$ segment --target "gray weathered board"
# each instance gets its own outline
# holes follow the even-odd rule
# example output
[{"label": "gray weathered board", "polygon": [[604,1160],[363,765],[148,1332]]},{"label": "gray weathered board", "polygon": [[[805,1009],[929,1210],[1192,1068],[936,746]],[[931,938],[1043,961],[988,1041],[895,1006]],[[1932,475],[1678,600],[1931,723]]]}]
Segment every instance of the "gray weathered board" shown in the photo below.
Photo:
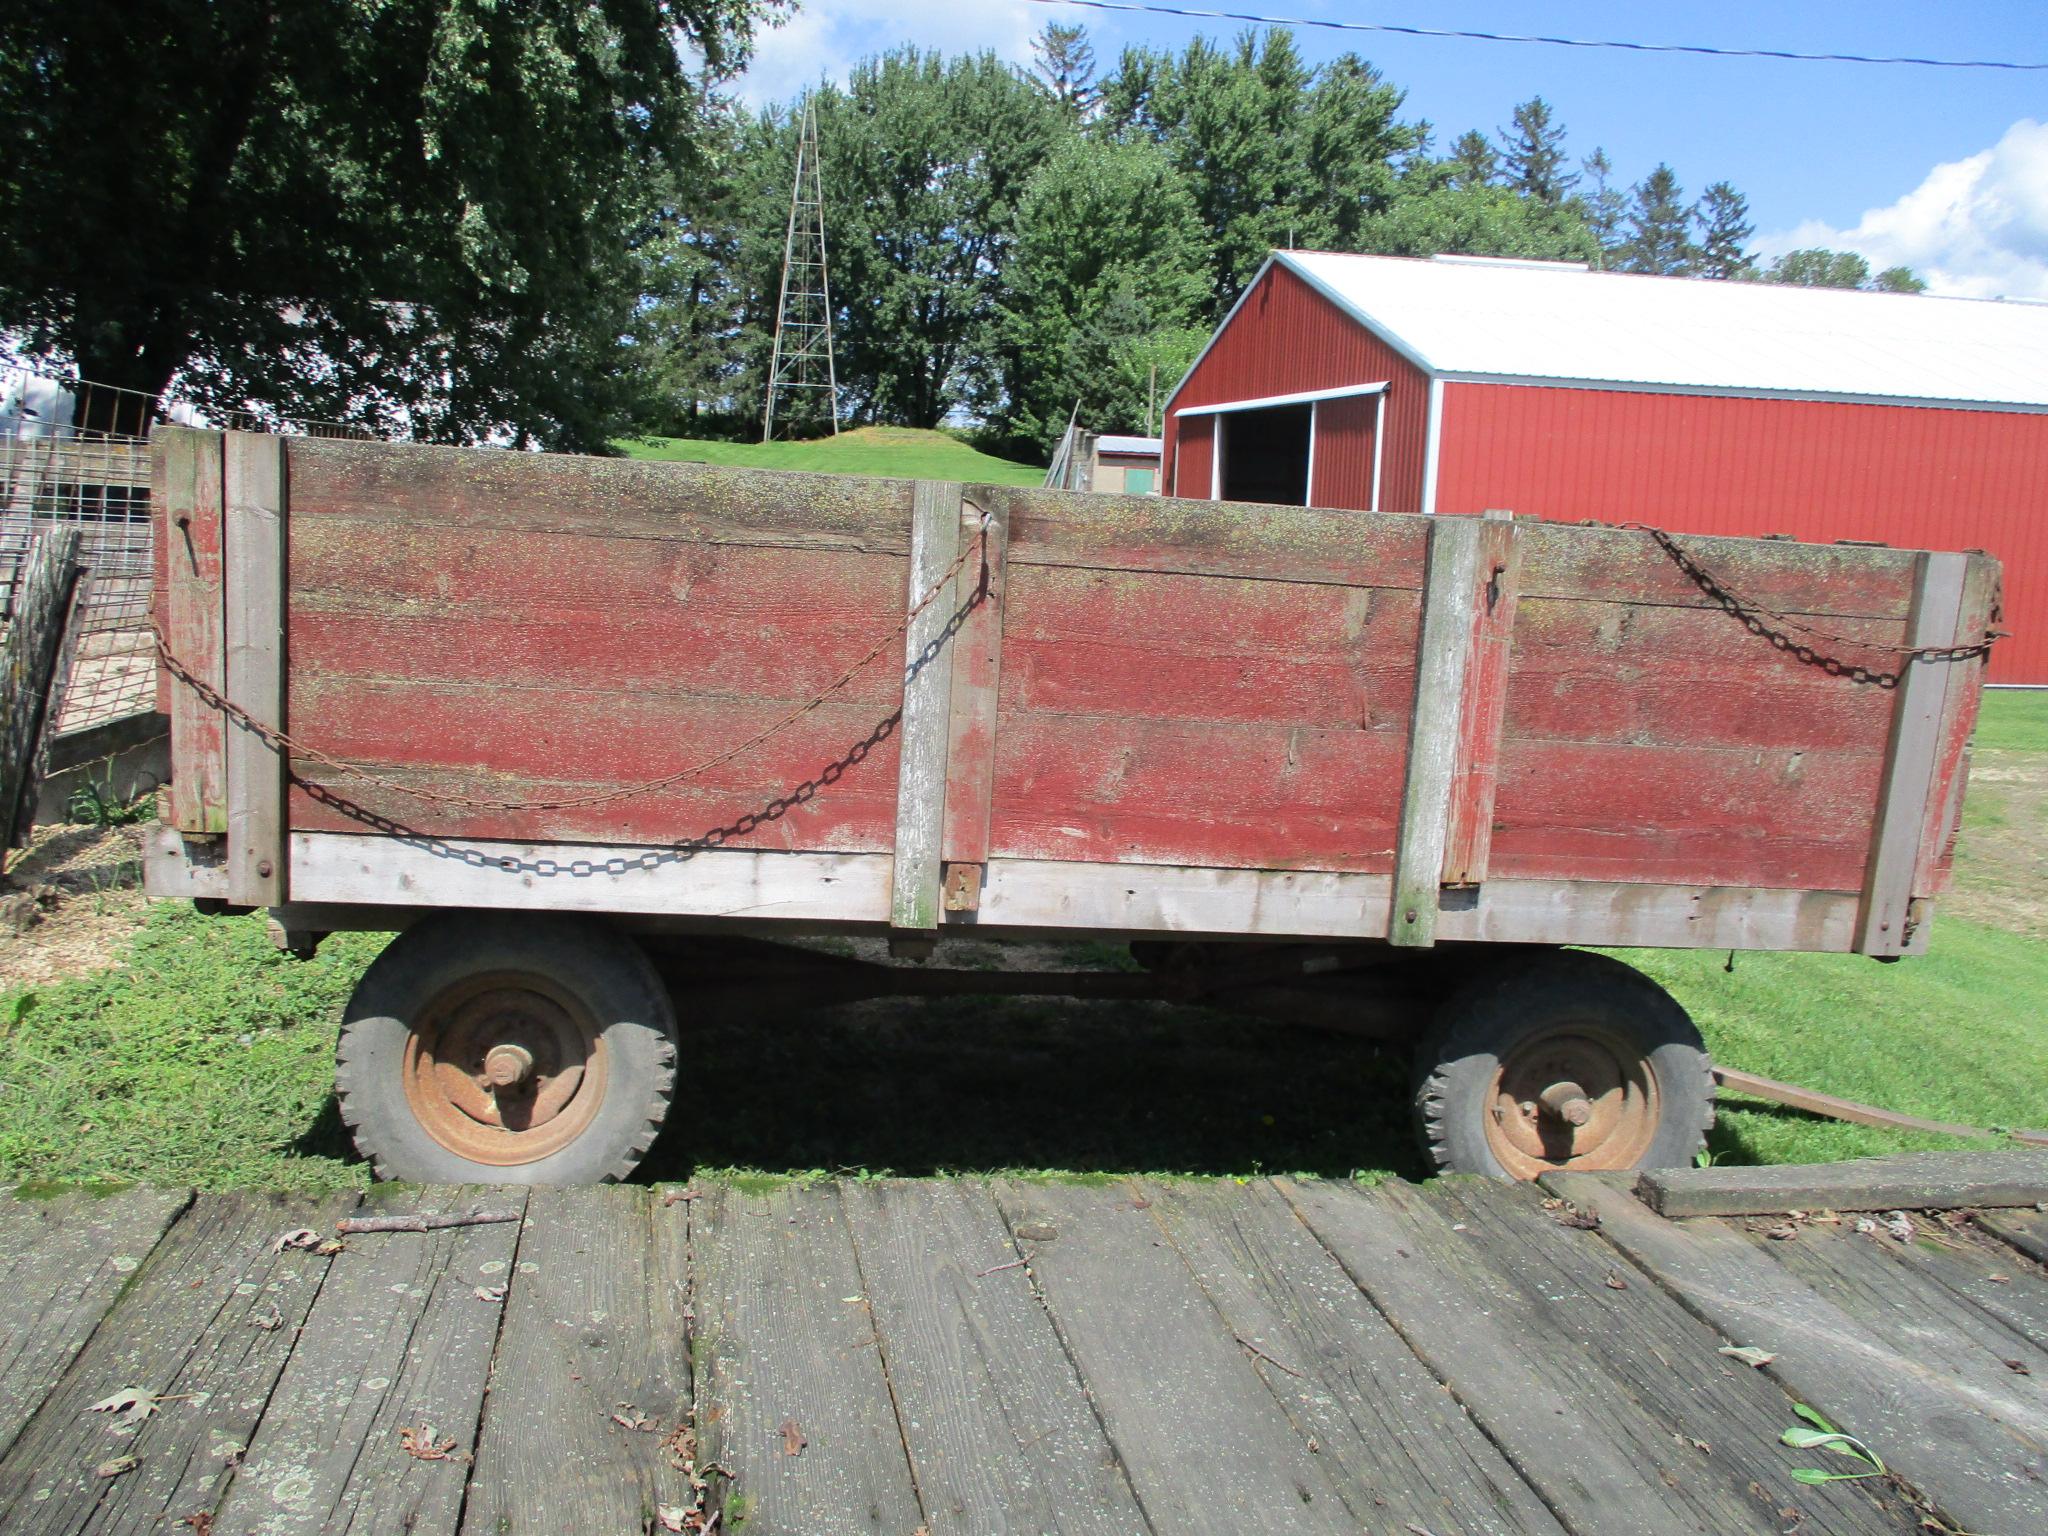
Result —
[{"label": "gray weathered board", "polygon": [[1826,1210],[1877,1211],[2031,1206],[2048,1198],[2048,1148],[2013,1147],[1994,1151],[1930,1152],[1825,1164],[1650,1170],[1641,1175],[1637,1192],[1650,1207],[1666,1217],[1726,1216]]},{"label": "gray weathered board", "polygon": [[[1641,1536],[1916,1532],[1923,1509],[1887,1480],[1802,1486],[1792,1472],[1827,1456],[1781,1445],[1796,1397],[1871,1443],[1953,1529],[2005,1534],[2048,1529],[2048,1271],[2035,1261],[2047,1213],[2025,1209],[1919,1217],[1907,1243],[1846,1216],[1800,1220],[1658,1217],[1615,1180],[1563,1176],[1557,1192],[1463,1180],[1366,1188],[1346,1182],[861,1180],[680,1189],[388,1190],[372,1198],[379,1215],[523,1208],[524,1220],[348,1235],[333,1255],[277,1242],[301,1226],[322,1237],[357,1200],[152,1192],[0,1203],[0,1528],[35,1533],[418,1533],[422,1536],[643,1536],[701,1514],[752,1536],[1038,1534],[1121,1536],[1363,1531],[1379,1536]],[[152,1395],[155,1409],[130,1429],[93,1405],[127,1389]],[[1720,1352],[1742,1343],[1776,1356],[1759,1370]]]}]

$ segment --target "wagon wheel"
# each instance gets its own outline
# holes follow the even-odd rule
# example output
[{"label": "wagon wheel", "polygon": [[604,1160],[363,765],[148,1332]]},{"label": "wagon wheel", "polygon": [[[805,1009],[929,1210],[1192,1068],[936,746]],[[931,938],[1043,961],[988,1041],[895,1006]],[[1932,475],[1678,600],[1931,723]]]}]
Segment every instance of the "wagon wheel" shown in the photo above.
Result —
[{"label": "wagon wheel", "polygon": [[1493,964],[1446,999],[1416,1054],[1415,1109],[1424,1146],[1437,1169],[1528,1181],[1552,1169],[1606,1170],[1690,1164],[1713,1122],[1713,1086],[1708,1055],[1685,1010],[1655,982],[1617,961],[1585,952],[1561,950]]},{"label": "wagon wheel", "polygon": [[337,1089],[342,1116],[379,1177],[420,1182],[585,1183],[625,1177],[649,1149],[666,1112],[675,1072],[674,1016],[667,992],[639,948],[602,924],[580,918],[450,914],[425,921],[397,937],[365,974],[350,1003],[337,1051]]}]

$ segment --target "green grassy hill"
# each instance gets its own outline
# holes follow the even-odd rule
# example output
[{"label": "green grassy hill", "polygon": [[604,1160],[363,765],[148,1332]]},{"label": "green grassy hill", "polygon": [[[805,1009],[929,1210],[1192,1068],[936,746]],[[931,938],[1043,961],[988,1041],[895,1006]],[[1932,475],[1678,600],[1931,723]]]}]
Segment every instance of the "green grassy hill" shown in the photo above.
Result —
[{"label": "green grassy hill", "polygon": [[624,439],[617,445],[630,456],[641,459],[694,462],[739,467],[792,470],[851,475],[913,478],[1033,486],[1043,483],[1044,469],[984,454],[941,431],[896,427],[868,427],[842,432],[838,436],[803,442],[746,443],[682,438]]}]

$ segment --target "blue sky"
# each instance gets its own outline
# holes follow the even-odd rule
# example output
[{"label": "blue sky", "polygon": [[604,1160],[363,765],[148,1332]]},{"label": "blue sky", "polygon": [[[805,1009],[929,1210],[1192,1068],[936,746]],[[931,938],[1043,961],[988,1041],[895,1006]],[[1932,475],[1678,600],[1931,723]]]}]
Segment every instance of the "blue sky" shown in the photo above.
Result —
[{"label": "blue sky", "polygon": [[[1604,145],[1624,183],[1668,159],[1689,193],[1726,178],[1748,197],[1764,251],[1817,242],[1859,249],[1881,265],[1904,260],[1932,278],[1937,291],[2048,298],[2048,72],[1965,71],[1655,55],[1299,29],[1296,40],[1312,60],[1357,50],[1408,93],[1405,115],[1432,120],[1442,145],[1467,128],[1505,125],[1514,103],[1540,91],[1554,106],[1580,156]],[[1968,0],[1967,4],[1726,0],[1624,5],[1583,0],[1401,0],[1389,5],[1333,0],[1190,0],[1207,8],[1442,27],[1737,47],[2048,61],[2048,0]],[[744,89],[756,100],[784,97],[824,73],[839,78],[857,57],[908,42],[948,51],[986,47],[1022,63],[1031,36],[1048,18],[1084,22],[1106,67],[1127,42],[1177,48],[1200,31],[1227,38],[1244,24],[1108,13],[1023,0],[806,0],[789,24],[765,37]]]}]

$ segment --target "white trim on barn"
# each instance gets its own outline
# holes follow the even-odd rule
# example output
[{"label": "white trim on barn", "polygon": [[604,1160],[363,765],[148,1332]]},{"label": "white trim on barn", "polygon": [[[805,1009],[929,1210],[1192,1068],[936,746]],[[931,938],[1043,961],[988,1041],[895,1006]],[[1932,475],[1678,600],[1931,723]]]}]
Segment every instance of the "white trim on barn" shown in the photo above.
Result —
[{"label": "white trim on barn", "polygon": [[1386,381],[1344,386],[1279,395],[1238,400],[1176,409],[1173,414],[1181,417],[1213,415],[1282,407],[1301,404],[1314,404],[1324,400],[1382,394],[1389,388]]},{"label": "white trim on barn", "polygon": [[1384,420],[1387,395],[1383,390],[1376,400],[1374,424],[1374,440],[1372,485],[1369,511],[1377,512],[1381,510],[1381,492],[1384,442]]},{"label": "white trim on barn", "polygon": [[1428,406],[1425,430],[1425,463],[1421,511],[1427,514],[1434,514],[1436,509],[1441,441],[1441,424],[1444,384],[1442,379],[1432,374],[1429,385]]}]

